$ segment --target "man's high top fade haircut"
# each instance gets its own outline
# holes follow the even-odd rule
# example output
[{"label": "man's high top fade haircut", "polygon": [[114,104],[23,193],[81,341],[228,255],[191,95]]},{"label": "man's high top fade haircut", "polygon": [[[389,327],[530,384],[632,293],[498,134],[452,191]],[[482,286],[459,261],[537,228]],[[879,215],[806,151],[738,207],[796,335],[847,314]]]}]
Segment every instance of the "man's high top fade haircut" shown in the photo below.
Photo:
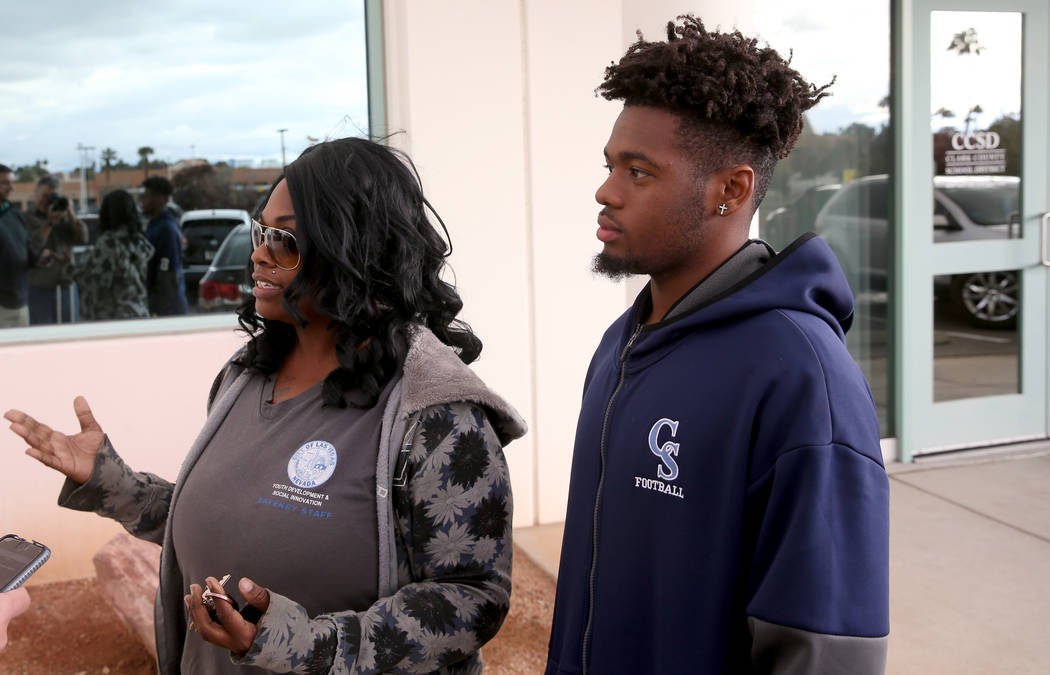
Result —
[{"label": "man's high top fade haircut", "polygon": [[169,180],[161,176],[150,176],[141,183],[142,188],[161,195],[165,197],[170,197],[173,193],[173,185]]},{"label": "man's high top fade haircut", "polygon": [[803,127],[803,114],[826,96],[833,81],[819,88],[807,82],[771,47],[759,47],[756,39],[744,37],[738,30],[731,33],[708,32],[700,19],[688,14],[667,25],[667,42],[646,42],[641,33],[619,62],[606,67],[605,78],[596,91],[608,100],[623,100],[626,106],[644,106],[664,109],[681,117],[679,131],[684,149],[693,156],[700,176],[745,163],[755,169],[756,181],[753,203],[756,209],[766,193],[776,162],[788,155],[796,143]]}]

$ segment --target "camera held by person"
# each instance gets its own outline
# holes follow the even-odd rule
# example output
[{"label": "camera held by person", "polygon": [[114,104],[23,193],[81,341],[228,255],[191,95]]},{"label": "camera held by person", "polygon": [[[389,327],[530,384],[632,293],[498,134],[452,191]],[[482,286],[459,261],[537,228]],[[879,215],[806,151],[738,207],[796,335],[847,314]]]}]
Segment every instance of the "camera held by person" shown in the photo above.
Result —
[{"label": "camera held by person", "polygon": [[75,225],[75,217],[70,208],[70,200],[64,195],[54,193],[47,199],[47,220],[51,227],[50,234],[51,246],[62,249],[69,248],[81,242],[82,238]]}]

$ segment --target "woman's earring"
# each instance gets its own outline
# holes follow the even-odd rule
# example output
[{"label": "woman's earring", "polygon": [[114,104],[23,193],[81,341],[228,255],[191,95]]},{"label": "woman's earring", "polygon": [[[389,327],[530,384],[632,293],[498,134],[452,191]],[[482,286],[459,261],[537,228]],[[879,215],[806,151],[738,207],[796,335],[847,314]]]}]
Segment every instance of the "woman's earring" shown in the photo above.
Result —
[{"label": "woman's earring", "polygon": [[718,210],[720,215],[724,216],[728,209],[727,204],[723,203],[718,206]]},{"label": "woman's earring", "polygon": [[271,272],[272,275],[276,275],[277,274],[277,270],[276,269],[272,269]]}]

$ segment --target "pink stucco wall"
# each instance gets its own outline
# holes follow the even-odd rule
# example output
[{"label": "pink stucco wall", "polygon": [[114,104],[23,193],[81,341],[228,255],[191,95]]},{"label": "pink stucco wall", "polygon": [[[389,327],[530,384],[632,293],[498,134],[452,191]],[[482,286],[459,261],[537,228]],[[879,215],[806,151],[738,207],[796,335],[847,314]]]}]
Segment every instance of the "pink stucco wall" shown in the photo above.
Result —
[{"label": "pink stucco wall", "polygon": [[[75,396],[84,395],[118,451],[134,469],[149,470],[173,481],[183,458],[204,420],[206,396],[213,376],[243,340],[230,329],[199,332],[27,344],[0,345],[0,411],[18,408],[62,431],[78,430],[71,403]],[[90,556],[118,531],[120,526],[96,516],[60,508],[55,504],[63,477],[23,454],[25,447],[20,438],[4,428],[0,435],[0,534],[11,532],[43,542],[52,549],[52,559],[35,575],[30,583],[95,575]]]}]

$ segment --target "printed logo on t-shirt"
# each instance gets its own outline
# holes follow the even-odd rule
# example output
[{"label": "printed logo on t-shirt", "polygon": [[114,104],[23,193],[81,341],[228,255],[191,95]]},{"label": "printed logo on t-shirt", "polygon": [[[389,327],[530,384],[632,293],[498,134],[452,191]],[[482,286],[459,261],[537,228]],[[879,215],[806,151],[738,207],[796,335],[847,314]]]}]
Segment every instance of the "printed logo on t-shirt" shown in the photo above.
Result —
[{"label": "printed logo on t-shirt", "polygon": [[[673,440],[678,430],[679,421],[663,418],[654,423],[648,434],[648,446],[651,453],[660,459],[661,463],[656,465],[656,479],[639,476],[634,476],[634,487],[654,491],[684,499],[684,493],[682,487],[670,484],[679,477],[679,467],[676,459],[681,445]],[[660,439],[664,429],[670,430],[669,439],[661,444]]]},{"label": "printed logo on t-shirt", "polygon": [[302,445],[292,456],[288,463],[287,472],[289,480],[296,486],[309,489],[317,487],[325,483],[334,473],[337,462],[337,454],[333,444],[320,440],[313,440]]}]

